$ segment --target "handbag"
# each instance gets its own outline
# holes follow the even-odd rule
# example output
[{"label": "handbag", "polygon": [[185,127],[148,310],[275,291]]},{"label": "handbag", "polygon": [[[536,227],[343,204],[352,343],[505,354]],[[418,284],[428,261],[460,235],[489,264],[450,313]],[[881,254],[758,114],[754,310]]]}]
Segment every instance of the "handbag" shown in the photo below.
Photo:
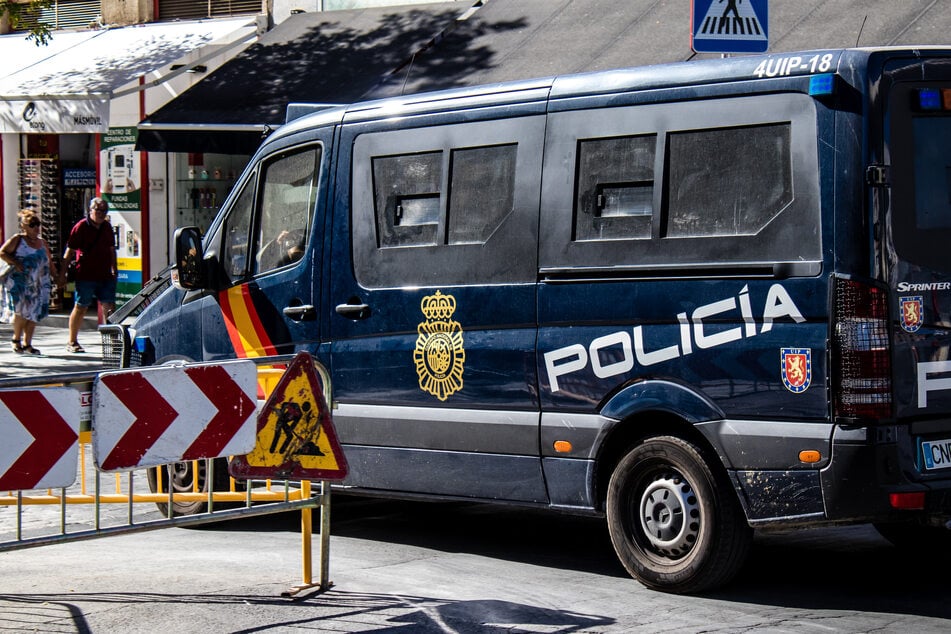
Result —
[{"label": "handbag", "polygon": [[[16,269],[13,265],[6,262],[3,262],[2,266],[0,266],[0,284],[5,284],[10,274]],[[16,245],[12,248],[14,253],[19,246],[21,236],[17,235],[17,240]],[[7,253],[5,254],[13,256],[13,253]]]}]

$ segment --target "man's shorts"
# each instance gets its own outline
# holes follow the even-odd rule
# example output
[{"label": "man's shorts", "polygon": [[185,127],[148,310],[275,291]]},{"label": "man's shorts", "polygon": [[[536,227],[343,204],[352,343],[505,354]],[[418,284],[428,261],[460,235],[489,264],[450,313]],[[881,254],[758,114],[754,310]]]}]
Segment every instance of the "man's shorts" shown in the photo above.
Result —
[{"label": "man's shorts", "polygon": [[81,307],[88,308],[96,298],[102,304],[115,304],[117,280],[112,279],[105,281],[75,281],[75,304]]}]

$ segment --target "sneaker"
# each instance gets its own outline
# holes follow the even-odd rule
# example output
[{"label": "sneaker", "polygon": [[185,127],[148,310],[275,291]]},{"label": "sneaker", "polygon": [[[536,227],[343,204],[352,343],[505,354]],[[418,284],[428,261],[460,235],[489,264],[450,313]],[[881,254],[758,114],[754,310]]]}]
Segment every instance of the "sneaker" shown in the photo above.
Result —
[{"label": "sneaker", "polygon": [[77,342],[72,342],[66,345],[66,350],[71,353],[81,353],[85,352],[84,348]]}]

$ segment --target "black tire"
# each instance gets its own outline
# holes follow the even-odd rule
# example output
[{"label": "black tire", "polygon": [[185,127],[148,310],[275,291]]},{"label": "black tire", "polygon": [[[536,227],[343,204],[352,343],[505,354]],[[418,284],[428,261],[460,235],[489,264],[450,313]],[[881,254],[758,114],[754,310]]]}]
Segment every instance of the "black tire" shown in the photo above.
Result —
[{"label": "black tire", "polygon": [[695,593],[721,586],[731,580],[743,565],[750,548],[752,533],[734,492],[718,463],[711,468],[699,447],[677,437],[661,436],[647,439],[631,449],[618,464],[611,476],[607,496],[607,518],[610,535],[617,555],[628,572],[648,588],[674,593]]},{"label": "black tire", "polygon": [[933,557],[936,556],[951,560],[951,530],[943,527],[926,525],[915,522],[895,522],[893,523],[877,523],[873,524],[876,530],[887,540],[900,549]]},{"label": "black tire", "polygon": [[[171,471],[171,484],[173,492],[191,492],[196,491],[207,494],[206,460],[173,463],[168,466],[147,469],[147,475],[150,491],[168,494],[169,466]],[[183,516],[199,514],[207,511],[207,502],[173,502],[173,516]],[[221,491],[228,490],[228,479],[227,462],[223,459],[215,459],[213,465],[215,490]],[[168,503],[156,503],[157,508],[165,517],[168,513]],[[195,467],[196,462],[198,467],[197,475],[198,479],[198,488],[194,488]],[[216,503],[215,508],[224,507]]]}]

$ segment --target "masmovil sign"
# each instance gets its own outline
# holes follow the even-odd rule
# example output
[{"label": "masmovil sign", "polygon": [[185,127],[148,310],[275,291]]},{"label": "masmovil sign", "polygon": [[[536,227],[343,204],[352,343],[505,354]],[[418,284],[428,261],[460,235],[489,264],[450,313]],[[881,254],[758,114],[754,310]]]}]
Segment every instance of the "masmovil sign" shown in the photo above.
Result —
[{"label": "masmovil sign", "polygon": [[48,99],[0,99],[0,131],[18,133],[98,133],[108,130],[109,104],[107,100],[91,99],[52,100]]}]

